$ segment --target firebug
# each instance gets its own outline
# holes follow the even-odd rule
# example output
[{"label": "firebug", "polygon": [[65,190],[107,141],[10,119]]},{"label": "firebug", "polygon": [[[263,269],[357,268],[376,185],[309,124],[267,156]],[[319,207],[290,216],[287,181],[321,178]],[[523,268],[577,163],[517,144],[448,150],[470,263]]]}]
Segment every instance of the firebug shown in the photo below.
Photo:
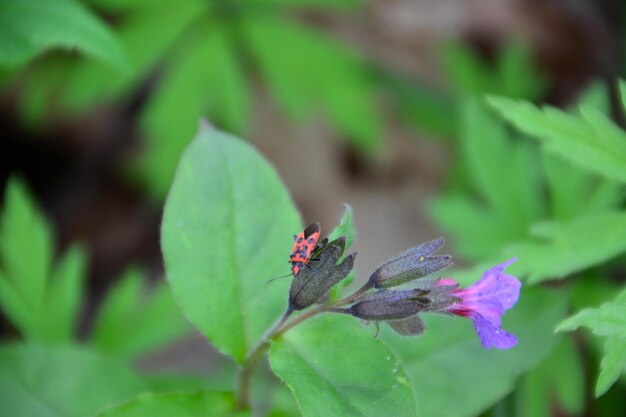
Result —
[{"label": "firebug", "polygon": [[320,236],[320,227],[319,223],[313,223],[306,228],[297,235],[294,235],[294,245],[291,252],[289,261],[292,265],[291,269],[293,276],[297,276],[307,263],[311,257],[311,255],[315,249]]}]

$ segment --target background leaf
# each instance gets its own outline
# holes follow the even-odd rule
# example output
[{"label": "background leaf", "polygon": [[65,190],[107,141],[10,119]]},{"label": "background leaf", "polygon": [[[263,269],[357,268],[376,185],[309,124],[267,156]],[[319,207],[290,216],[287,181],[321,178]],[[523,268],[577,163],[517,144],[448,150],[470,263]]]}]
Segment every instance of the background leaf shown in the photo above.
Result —
[{"label": "background leaf", "polygon": [[104,352],[125,358],[131,358],[179,338],[190,331],[188,324],[182,315],[173,299],[170,288],[162,281],[149,291],[146,290],[143,278],[144,273],[136,268],[130,268],[110,291],[101,306],[90,336],[90,341],[94,347]]},{"label": "background leaf", "polygon": [[[143,394],[126,403],[99,413],[97,417],[169,417],[173,416],[180,417],[197,417],[201,416],[214,417],[236,417],[232,412],[234,405],[233,394],[207,391],[194,393]],[[237,417],[244,417],[245,413],[236,413]]]},{"label": "background leaf", "polygon": [[11,411],[11,415],[17,417],[48,416],[81,417],[89,416],[106,407],[131,398],[143,388],[142,382],[133,372],[116,362],[101,357],[90,351],[77,347],[46,348],[36,345],[11,344],[0,346],[0,402]]},{"label": "background leaf", "polygon": [[74,48],[123,70],[127,64],[122,48],[115,37],[101,20],[87,10],[83,5],[72,0],[50,0],[46,1],[28,0],[3,0],[0,4],[0,65],[6,65],[13,66],[22,64],[50,47]]},{"label": "background leaf", "polygon": [[298,215],[282,183],[270,165],[251,147],[238,139],[210,128],[203,128],[184,154],[166,204],[162,227],[162,245],[168,277],[177,299],[186,315],[209,339],[220,350],[241,363],[245,354],[286,307],[287,282],[266,283],[267,279],[285,273],[292,235],[301,229]]},{"label": "background leaf", "polygon": [[47,296],[46,315],[50,317],[50,326],[55,327],[51,334],[68,343],[74,339],[83,296],[83,286],[86,275],[87,261],[87,256],[83,248],[77,245],[69,248],[56,265],[52,273]]},{"label": "background leaf", "polygon": [[357,416],[416,416],[415,401],[407,377],[399,361],[385,345],[373,337],[372,333],[361,327],[353,317],[327,316],[312,319],[289,332],[273,344],[270,353],[271,368],[289,387],[294,394],[304,417],[325,417],[332,415],[348,417]]},{"label": "background leaf", "polygon": [[620,212],[610,212],[580,216],[569,222],[555,222],[540,224],[533,229],[533,238],[527,241],[512,245],[505,250],[505,254],[518,256],[525,261],[517,265],[511,269],[517,274],[528,276],[529,282],[538,282],[549,279],[562,278],[574,273],[605,262],[626,251],[626,213]]},{"label": "background leaf", "polygon": [[605,353],[600,365],[600,371],[595,392],[597,397],[604,394],[626,370],[626,290],[623,290],[614,301],[602,304],[599,308],[588,308],[565,320],[558,325],[556,331],[572,331],[584,326],[591,330],[596,336],[608,336],[604,347]]},{"label": "background leaf", "polygon": [[539,108],[530,103],[503,98],[497,98],[493,97],[488,100],[491,106],[516,127],[531,136],[541,140],[547,150],[558,154],[574,162],[583,168],[622,182],[626,181],[626,134],[599,110],[592,107],[581,106],[579,115],[568,114],[555,108],[547,106]]}]

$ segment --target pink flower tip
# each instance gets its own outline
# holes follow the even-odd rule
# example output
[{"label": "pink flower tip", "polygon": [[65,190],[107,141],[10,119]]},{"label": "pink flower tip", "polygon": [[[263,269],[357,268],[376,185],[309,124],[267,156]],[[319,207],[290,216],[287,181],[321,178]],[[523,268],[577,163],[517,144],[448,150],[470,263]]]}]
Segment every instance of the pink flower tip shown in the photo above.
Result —
[{"label": "pink flower tip", "polygon": [[452,294],[461,299],[446,310],[451,313],[471,319],[483,346],[488,349],[492,347],[500,349],[508,349],[514,347],[518,342],[516,336],[503,330],[501,317],[506,311],[514,306],[518,300],[521,286],[521,282],[515,277],[504,272],[505,268],[515,262],[518,258],[513,258],[486,271],[480,280],[467,288],[453,290]]}]

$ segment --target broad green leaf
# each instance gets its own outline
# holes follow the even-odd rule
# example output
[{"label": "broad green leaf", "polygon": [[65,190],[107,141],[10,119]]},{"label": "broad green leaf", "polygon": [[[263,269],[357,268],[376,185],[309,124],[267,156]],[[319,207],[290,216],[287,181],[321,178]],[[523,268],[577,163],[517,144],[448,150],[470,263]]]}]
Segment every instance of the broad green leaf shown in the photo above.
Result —
[{"label": "broad green leaf", "polygon": [[12,416],[26,417],[41,416],[85,417],[93,415],[98,411],[109,406],[129,399],[138,394],[143,388],[141,381],[134,373],[117,362],[99,356],[93,352],[78,347],[46,348],[35,345],[10,344],[0,347],[0,401],[4,410],[9,403]]},{"label": "broad green leaf", "polygon": [[235,403],[232,394],[218,392],[205,391],[194,393],[141,394],[127,403],[105,410],[96,416],[100,417],[195,417],[234,417],[233,411]]},{"label": "broad green leaf", "polygon": [[[28,320],[32,324],[27,328],[20,329],[29,337],[35,338],[45,338],[44,315],[44,302],[46,294],[46,282],[50,273],[53,251],[53,242],[52,231],[40,213],[35,203],[21,180],[13,179],[8,182],[5,197],[5,201],[0,222],[0,264],[2,269],[4,281],[3,298],[7,297],[12,300],[10,309],[16,311],[15,303],[20,303],[32,318]],[[23,316],[20,321],[25,322]]]},{"label": "broad green leaf", "polygon": [[268,279],[285,273],[292,235],[301,229],[299,217],[282,183],[271,166],[252,147],[240,140],[209,127],[203,127],[183,155],[172,187],[166,203],[162,227],[162,246],[167,274],[175,296],[186,315],[217,348],[239,362],[243,361],[245,354],[286,308],[288,282],[265,283]]},{"label": "broad green leaf", "polygon": [[522,131],[540,140],[548,151],[556,153],[574,162],[585,169],[598,173],[608,178],[624,182],[626,178],[626,134],[608,119],[601,111],[591,107],[580,107],[580,115],[571,115],[552,107],[547,106],[540,108],[526,102],[494,97],[489,99],[489,103],[507,120]]},{"label": "broad green leaf", "polygon": [[569,222],[554,222],[537,225],[532,231],[535,238],[509,247],[504,252],[511,256],[517,256],[524,261],[514,266],[514,271],[521,275],[527,275],[530,282],[538,282],[549,279],[562,278],[579,271],[605,262],[626,251],[626,213],[620,212],[610,212],[580,216]]},{"label": "broad green leaf", "polygon": [[3,0],[0,4],[0,65],[12,66],[21,65],[40,53],[51,47],[58,47],[68,49],[76,49],[123,70],[127,64],[123,51],[118,41],[108,28],[101,20],[91,13],[81,4],[72,0],[50,0],[46,1],[30,0]]},{"label": "broad green leaf", "polygon": [[456,417],[474,416],[490,407],[514,388],[518,377],[541,362],[555,347],[560,338],[553,335],[554,326],[563,317],[566,307],[566,298],[559,293],[535,289],[523,289],[518,305],[508,312],[504,320],[504,328],[517,335],[520,344],[507,351],[485,350],[481,345],[471,323],[467,319],[436,316],[425,316],[427,327],[424,335],[417,338],[402,338],[385,327],[381,329],[383,338],[398,355],[412,383],[418,402],[418,414],[423,417],[437,416]]},{"label": "broad green leaf", "polygon": [[123,276],[115,286],[110,290],[101,307],[96,320],[90,337],[92,345],[105,352],[126,358],[131,358],[174,340],[180,337],[189,331],[189,327],[179,311],[173,299],[170,288],[162,282],[149,291],[145,290],[141,271],[135,268],[130,268]]},{"label": "broad green leaf", "polygon": [[47,297],[46,314],[50,317],[49,324],[53,329],[51,336],[68,343],[74,339],[76,327],[81,305],[83,293],[83,284],[86,277],[87,255],[82,247],[76,245],[68,249],[64,255],[55,266],[50,280]]},{"label": "broad green leaf", "polygon": [[293,392],[304,417],[351,416],[416,416],[415,401],[409,382],[400,362],[388,348],[379,340],[375,339],[372,332],[364,328],[353,317],[337,316],[327,316],[313,319],[295,328],[273,343],[270,353],[270,362],[272,370],[282,379]]},{"label": "broad green leaf", "polygon": [[[380,121],[375,108],[372,91],[372,82],[367,78],[362,60],[348,49],[329,39],[320,33],[276,19],[255,17],[245,20],[245,32],[249,39],[251,51],[263,75],[280,103],[292,118],[301,120],[310,116],[317,105],[321,105],[329,118],[346,137],[362,150],[373,151],[380,145],[381,135]],[[275,48],[278,43],[282,48]]]}]

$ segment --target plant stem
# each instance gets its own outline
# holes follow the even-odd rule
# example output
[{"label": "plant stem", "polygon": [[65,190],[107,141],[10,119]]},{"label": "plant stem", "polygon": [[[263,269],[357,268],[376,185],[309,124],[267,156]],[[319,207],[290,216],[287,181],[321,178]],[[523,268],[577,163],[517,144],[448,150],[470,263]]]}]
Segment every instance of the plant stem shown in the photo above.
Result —
[{"label": "plant stem", "polygon": [[237,410],[241,410],[249,408],[249,396],[251,377],[256,366],[268,349],[272,340],[280,336],[295,326],[312,317],[325,312],[331,312],[349,314],[348,310],[339,307],[350,303],[357,299],[371,288],[369,282],[349,296],[334,303],[327,305],[321,305],[306,311],[301,314],[294,319],[288,322],[288,320],[294,312],[294,310],[288,309],[277,323],[272,327],[252,350],[248,354],[241,367],[239,368],[237,378],[237,390],[236,394],[237,402]]},{"label": "plant stem", "polygon": [[249,408],[249,393],[251,378],[256,365],[270,346],[270,342],[280,329],[293,313],[293,310],[288,309],[281,318],[265,335],[259,342],[247,355],[241,367],[238,371],[237,378],[237,410],[241,410]]}]

